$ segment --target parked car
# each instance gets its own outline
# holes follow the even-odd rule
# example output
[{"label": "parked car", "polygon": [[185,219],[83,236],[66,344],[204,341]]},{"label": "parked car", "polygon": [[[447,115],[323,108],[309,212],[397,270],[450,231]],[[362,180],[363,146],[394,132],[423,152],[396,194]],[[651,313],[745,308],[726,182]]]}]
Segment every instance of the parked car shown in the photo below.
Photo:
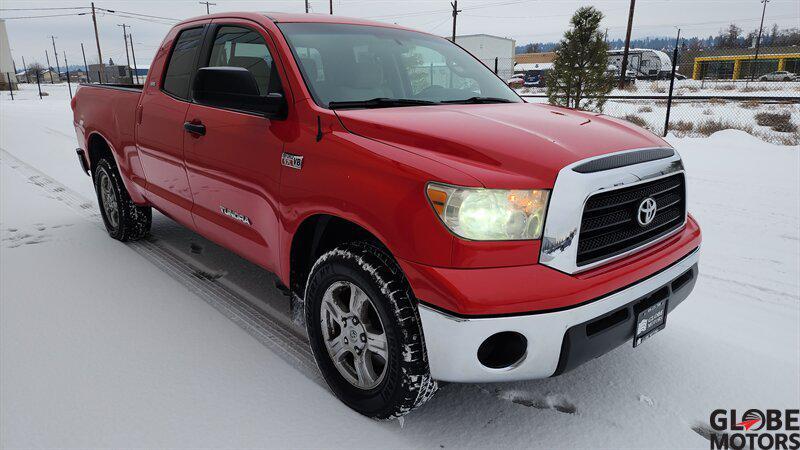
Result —
[{"label": "parked car", "polygon": [[796,74],[786,71],[775,71],[763,75],[759,77],[759,81],[794,81],[798,78]]},{"label": "parked car", "polygon": [[525,82],[524,75],[515,75],[507,80],[507,83],[509,87],[514,88],[519,88],[523,87]]},{"label": "parked car", "polygon": [[[71,103],[81,168],[92,177],[105,227],[112,238],[128,242],[148,235],[154,209],[272,272],[303,304],[306,332],[318,367],[333,393],[352,409],[372,418],[395,418],[428,401],[440,381],[479,383],[545,378],[562,374],[621,345],[638,346],[665,327],[666,317],[690,294],[697,279],[701,229],[687,210],[685,170],[680,156],[664,139],[619,119],[550,105],[526,103],[479,61],[446,39],[388,24],[341,17],[294,14],[222,13],[179,22],[158,48],[144,85],[81,85]],[[435,64],[445,73],[443,86],[427,70]]]},{"label": "parked car", "polygon": [[524,86],[529,87],[542,87],[546,86],[546,79],[544,70],[527,70],[524,75]]}]

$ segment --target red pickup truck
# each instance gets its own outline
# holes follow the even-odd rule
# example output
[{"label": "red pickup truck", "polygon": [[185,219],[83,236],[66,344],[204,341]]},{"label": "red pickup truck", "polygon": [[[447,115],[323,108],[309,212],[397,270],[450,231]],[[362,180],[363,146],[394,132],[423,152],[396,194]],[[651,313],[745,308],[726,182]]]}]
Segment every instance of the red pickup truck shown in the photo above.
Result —
[{"label": "red pickup truck", "polygon": [[72,103],[81,167],[93,178],[105,225],[111,237],[123,241],[143,238],[151,226],[151,207],[272,272],[303,302],[308,340],[329,388],[345,403],[366,416],[386,419],[404,414],[432,397],[438,381],[487,382],[541,378],[558,375],[630,341],[635,347],[665,326],[667,314],[688,296],[696,281],[701,232],[687,209],[685,171],[679,154],[660,138],[629,123],[595,113],[527,103],[470,54],[446,39],[396,26],[334,16],[240,13],[222,13],[184,21],[170,31],[156,53],[144,86],[81,85]]}]

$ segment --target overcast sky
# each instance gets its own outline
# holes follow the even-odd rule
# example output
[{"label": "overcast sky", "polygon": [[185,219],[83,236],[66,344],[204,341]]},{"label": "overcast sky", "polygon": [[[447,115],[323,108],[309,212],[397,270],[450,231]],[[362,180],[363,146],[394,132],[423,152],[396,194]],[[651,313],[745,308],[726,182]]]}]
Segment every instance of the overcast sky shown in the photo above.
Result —
[{"label": "overcast sky", "polygon": [[[464,11],[458,16],[458,34],[486,33],[513,38],[519,45],[533,41],[554,41],[560,38],[574,10],[582,5],[594,5],[606,15],[602,27],[608,28],[609,38],[624,37],[629,0],[597,0],[589,2],[562,0],[460,0],[458,7]],[[715,33],[733,21],[747,31],[758,26],[762,7],[760,0],[637,0],[633,32],[633,37],[675,35],[675,26],[682,26],[684,36],[707,36]],[[116,15],[102,13],[98,15],[98,24],[104,61],[111,57],[116,63],[125,62],[125,51],[120,24],[127,23],[133,36],[137,61],[141,65],[148,64],[173,19],[184,19],[205,13],[205,6],[195,0],[177,1],[132,0],[122,1],[96,0],[96,7],[117,11]],[[45,49],[50,53],[51,65],[55,66],[49,35],[55,35],[61,65],[65,50],[70,64],[82,64],[80,44],[84,43],[89,64],[96,60],[97,56],[90,14],[43,18],[6,20],[13,56],[19,68],[22,55],[29,64],[35,61],[45,64]],[[450,0],[334,0],[334,14],[394,23],[442,35],[449,35],[451,30]],[[13,10],[19,8],[53,8],[88,7],[90,2],[65,0],[57,1],[27,1],[1,0],[0,5],[0,18],[86,13],[89,9]],[[216,0],[211,12],[244,10],[254,11],[304,12],[304,0],[278,1]],[[800,27],[800,0],[769,0],[766,11],[765,30],[775,23],[782,27]],[[310,0],[312,12],[328,13],[328,0]],[[153,19],[136,16],[121,17],[125,13],[148,14],[165,19]]]}]

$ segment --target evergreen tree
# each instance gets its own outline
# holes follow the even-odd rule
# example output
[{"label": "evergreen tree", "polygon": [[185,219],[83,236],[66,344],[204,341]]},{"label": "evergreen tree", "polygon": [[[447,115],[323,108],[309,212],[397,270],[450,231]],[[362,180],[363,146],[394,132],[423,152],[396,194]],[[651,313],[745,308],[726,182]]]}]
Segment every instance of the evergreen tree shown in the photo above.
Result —
[{"label": "evergreen tree", "polygon": [[608,72],[608,48],[599,29],[603,14],[593,7],[580,7],[570,20],[571,27],[565,34],[557,48],[553,68],[547,75],[547,93],[550,103],[575,108],[600,110],[605,102],[604,96],[610,92],[613,87],[613,78]]}]

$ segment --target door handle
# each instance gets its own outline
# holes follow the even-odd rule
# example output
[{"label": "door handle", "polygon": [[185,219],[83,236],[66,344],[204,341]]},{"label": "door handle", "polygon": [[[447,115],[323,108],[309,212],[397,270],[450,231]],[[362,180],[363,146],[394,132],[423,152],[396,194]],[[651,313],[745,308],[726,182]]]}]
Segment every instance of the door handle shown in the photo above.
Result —
[{"label": "door handle", "polygon": [[206,133],[206,126],[201,123],[184,122],[184,129],[190,133],[195,135],[204,136]]}]

